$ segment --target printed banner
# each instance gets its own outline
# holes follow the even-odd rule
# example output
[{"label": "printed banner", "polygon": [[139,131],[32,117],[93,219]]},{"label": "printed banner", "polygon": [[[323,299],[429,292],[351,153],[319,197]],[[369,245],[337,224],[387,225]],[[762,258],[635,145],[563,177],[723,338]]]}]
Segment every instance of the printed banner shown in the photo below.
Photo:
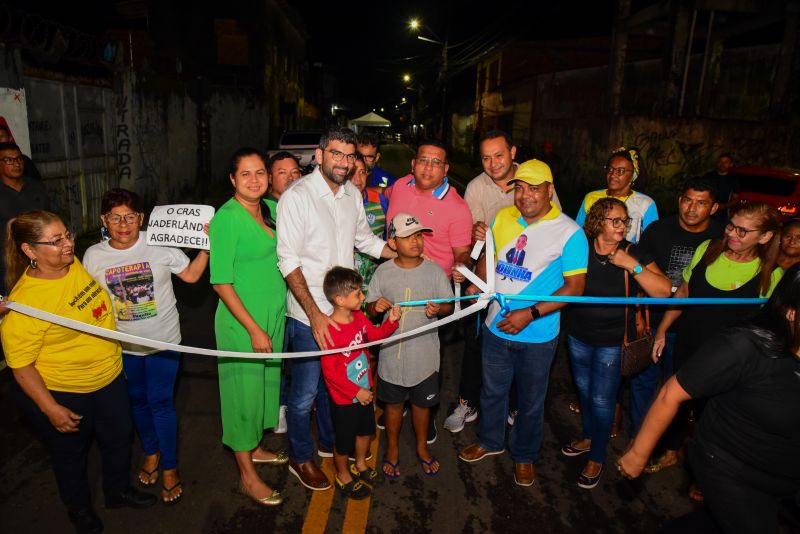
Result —
[{"label": "printed banner", "polygon": [[151,213],[147,229],[147,245],[201,249],[209,250],[209,239],[204,230],[204,225],[209,223],[215,212],[213,207],[205,205],[178,204],[176,205],[156,206]]}]

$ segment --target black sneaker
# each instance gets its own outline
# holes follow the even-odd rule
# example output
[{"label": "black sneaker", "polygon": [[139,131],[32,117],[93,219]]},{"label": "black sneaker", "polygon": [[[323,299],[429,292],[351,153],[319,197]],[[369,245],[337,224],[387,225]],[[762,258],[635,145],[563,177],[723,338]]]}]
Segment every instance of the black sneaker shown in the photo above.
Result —
[{"label": "black sneaker", "polygon": [[90,507],[84,507],[68,510],[68,515],[70,520],[76,528],[79,534],[91,534],[102,533],[104,529],[102,521],[100,519]]},{"label": "black sneaker", "polygon": [[139,509],[149,507],[155,505],[158,501],[157,497],[149,493],[145,493],[130,486],[118,494],[110,497],[106,497],[105,506],[107,509],[127,507]]},{"label": "black sneaker", "polygon": [[335,478],[335,484],[341,493],[348,498],[355,500],[362,500],[369,497],[371,495],[372,491],[369,486],[361,481],[357,478],[353,478],[349,483],[345,484],[339,480],[338,475]]},{"label": "black sneaker", "polygon": [[435,418],[431,417],[428,429],[426,441],[428,445],[435,443],[438,435]]}]

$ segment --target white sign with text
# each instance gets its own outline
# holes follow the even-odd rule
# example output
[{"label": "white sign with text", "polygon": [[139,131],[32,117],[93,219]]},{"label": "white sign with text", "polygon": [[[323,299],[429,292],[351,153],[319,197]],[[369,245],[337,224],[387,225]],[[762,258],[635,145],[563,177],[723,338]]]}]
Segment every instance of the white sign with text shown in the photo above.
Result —
[{"label": "white sign with text", "polygon": [[150,216],[147,231],[147,244],[155,246],[166,246],[184,248],[191,248],[209,250],[210,248],[208,235],[204,232],[204,225],[209,223],[215,212],[214,207],[205,205],[179,204],[154,207]]}]

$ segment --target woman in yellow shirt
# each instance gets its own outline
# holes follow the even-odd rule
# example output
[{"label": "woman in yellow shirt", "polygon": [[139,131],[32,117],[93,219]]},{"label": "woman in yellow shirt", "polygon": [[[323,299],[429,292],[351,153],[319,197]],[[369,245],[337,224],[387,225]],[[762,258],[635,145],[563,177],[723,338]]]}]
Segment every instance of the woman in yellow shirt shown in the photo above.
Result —
[{"label": "woman in yellow shirt", "polygon": [[[67,508],[70,519],[80,532],[101,532],[102,523],[93,510],[87,471],[88,452],[96,435],[102,457],[104,493],[106,508],[129,506],[138,509],[157,503],[155,496],[135,490],[129,482],[131,425],[129,403],[122,370],[120,345],[116,342],[53,324],[11,311],[0,325],[0,336],[8,365],[20,387],[18,398],[23,411],[43,437],[49,450],[61,499]],[[8,222],[4,254],[7,287],[11,287],[10,300],[93,325],[110,329],[116,328],[108,293],[86,271],[74,255],[74,238],[57,215],[44,211],[31,211],[19,215]]]}]

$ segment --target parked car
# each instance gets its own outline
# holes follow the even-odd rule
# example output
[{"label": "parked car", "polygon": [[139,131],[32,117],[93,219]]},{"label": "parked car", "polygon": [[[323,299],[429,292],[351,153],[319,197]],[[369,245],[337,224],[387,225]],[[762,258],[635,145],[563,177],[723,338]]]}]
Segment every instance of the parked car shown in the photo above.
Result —
[{"label": "parked car", "polygon": [[738,167],[731,170],[739,176],[740,186],[740,201],[761,201],[775,206],[786,220],[800,216],[800,170],[788,168]]},{"label": "parked car", "polygon": [[278,149],[269,151],[269,156],[280,151],[288,151],[297,157],[300,168],[304,174],[312,171],[316,165],[315,156],[315,151],[319,146],[320,137],[324,133],[320,130],[307,130],[303,131],[290,131],[284,132],[281,136]]}]

